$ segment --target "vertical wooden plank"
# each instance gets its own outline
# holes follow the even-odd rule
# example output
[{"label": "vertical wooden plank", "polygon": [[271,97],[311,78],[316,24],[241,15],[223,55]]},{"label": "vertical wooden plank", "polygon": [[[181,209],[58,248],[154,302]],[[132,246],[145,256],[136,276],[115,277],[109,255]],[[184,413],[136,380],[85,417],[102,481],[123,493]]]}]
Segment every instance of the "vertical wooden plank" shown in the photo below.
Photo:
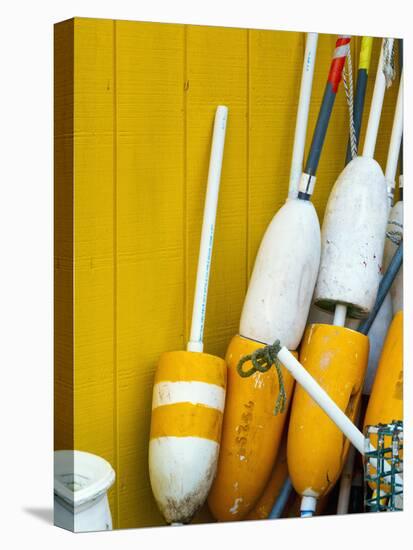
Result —
[{"label": "vertical wooden plank", "polygon": [[183,348],[183,300],[184,278],[183,236],[184,128],[183,110],[184,68],[184,30],[183,26],[117,21],[116,25],[117,137],[116,175],[117,179],[117,335],[119,466],[119,527],[124,528],[165,524],[152,497],[148,472],[148,445],[153,377],[157,360],[163,351]]},{"label": "vertical wooden plank", "polygon": [[187,287],[186,296],[186,338],[188,334],[190,324],[205,192],[214,114],[217,105],[222,104],[229,106],[228,123],[215,235],[206,319],[204,344],[206,352],[223,356],[231,337],[238,332],[240,313],[246,289],[247,233],[248,228],[247,209],[247,183],[248,143],[247,127],[248,105],[248,30],[195,26],[187,26],[186,113],[186,183],[186,251],[187,255],[186,268]]},{"label": "vertical wooden plank", "polygon": [[[114,191],[113,168],[113,106],[114,96],[113,67],[113,22],[109,20],[75,19],[74,70],[74,227],[74,357],[75,363],[74,430],[75,448],[98,454],[106,459],[117,469],[114,417],[114,270],[113,195]],[[115,527],[117,524],[116,489],[111,490],[110,501]]]},{"label": "vertical wooden plank", "polygon": [[74,59],[74,28],[73,19],[55,25],[54,32],[54,445],[55,449],[74,449],[73,418],[73,393],[74,389],[73,378],[73,109]]},{"label": "vertical wooden plank", "polygon": [[248,233],[248,275],[252,271],[257,251],[265,231],[273,216],[284,203],[287,197],[296,117],[299,96],[305,41],[305,33],[252,30],[250,34],[249,99],[249,162]]},{"label": "vertical wooden plank", "polygon": [[[344,91],[343,85],[341,82],[335,101],[317,173],[317,180],[314,194],[312,199],[321,223],[323,218],[325,207],[331,190],[338,176],[344,167],[349,131],[349,121],[348,108]],[[314,73],[313,92],[310,107],[309,121],[306,144],[306,158],[310,146],[326,83],[337,36],[329,34],[319,34],[316,64]],[[354,39],[351,43],[353,64],[357,64],[356,59],[356,53]]]}]

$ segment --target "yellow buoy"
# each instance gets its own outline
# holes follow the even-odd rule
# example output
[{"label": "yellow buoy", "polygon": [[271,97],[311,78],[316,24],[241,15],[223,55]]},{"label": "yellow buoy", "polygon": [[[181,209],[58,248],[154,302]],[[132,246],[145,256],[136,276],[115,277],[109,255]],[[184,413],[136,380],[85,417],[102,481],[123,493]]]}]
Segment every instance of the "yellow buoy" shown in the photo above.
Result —
[{"label": "yellow buoy", "polygon": [[[371,425],[390,423],[394,420],[403,420],[403,312],[399,311],[395,316],[391,324],[384,344],[372,389],[364,421],[364,426]],[[375,440],[373,434],[371,442],[375,446]]]},{"label": "yellow buoy", "polygon": [[[349,447],[349,442],[340,430],[301,386],[297,385],[294,394],[289,426],[287,450],[288,468],[294,488],[301,496],[318,498],[328,493],[340,475]],[[354,421],[361,396],[369,349],[368,337],[345,327],[330,325],[315,324],[308,327],[304,336],[300,354],[300,361],[309,374],[313,377],[347,416]]]},{"label": "yellow buoy", "polygon": [[288,476],[288,472],[286,450],[286,437],[283,437],[280,450],[278,452],[277,459],[274,466],[269,480],[261,496],[252,510],[247,515],[245,519],[250,520],[267,519],[277,499]]},{"label": "yellow buoy", "polygon": [[274,416],[274,407],[279,391],[278,377],[274,369],[266,373],[256,373],[248,378],[241,378],[237,372],[238,361],[244,356],[251,353],[264,345],[236,335],[232,340],[227,351],[226,360],[228,367],[227,398],[223,423],[223,432],[227,436],[222,438],[216,478],[213,483],[208,499],[208,505],[213,515],[220,521],[239,520],[245,518],[256,503],[268,482],[281,439],[290,401],[294,380],[287,370],[283,368],[284,384],[287,396],[287,404],[283,413]]},{"label": "yellow buoy", "polygon": [[[373,425],[390,423],[403,420],[403,312],[399,311],[395,316],[390,326],[380,358],[364,420],[364,427]],[[377,435],[372,433],[369,437],[372,445],[377,448],[378,444]],[[392,440],[391,436],[384,436],[384,447],[391,448]],[[390,486],[381,482],[379,491],[390,492]],[[376,469],[369,465],[371,477],[375,477]],[[371,481],[370,486],[373,491],[377,490],[377,484]],[[391,453],[384,455],[390,458]]]}]

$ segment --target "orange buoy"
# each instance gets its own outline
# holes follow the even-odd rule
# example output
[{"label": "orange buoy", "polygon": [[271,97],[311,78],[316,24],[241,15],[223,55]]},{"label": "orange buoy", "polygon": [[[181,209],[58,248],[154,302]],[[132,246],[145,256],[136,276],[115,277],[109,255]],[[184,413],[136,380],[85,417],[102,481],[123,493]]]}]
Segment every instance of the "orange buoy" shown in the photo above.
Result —
[{"label": "orange buoy", "polygon": [[238,363],[242,357],[251,353],[264,345],[236,335],[232,340],[227,351],[226,360],[228,368],[227,385],[227,395],[234,395],[237,399],[226,405],[223,423],[223,433],[227,437],[222,437],[216,477],[208,497],[208,505],[214,517],[221,521],[244,519],[254,506],[267,483],[278,451],[291,397],[294,380],[287,370],[283,369],[284,383],[287,399],[287,405],[283,413],[274,416],[274,407],[279,391],[278,377],[274,369],[266,373],[256,373],[248,378],[241,378],[236,370]]}]

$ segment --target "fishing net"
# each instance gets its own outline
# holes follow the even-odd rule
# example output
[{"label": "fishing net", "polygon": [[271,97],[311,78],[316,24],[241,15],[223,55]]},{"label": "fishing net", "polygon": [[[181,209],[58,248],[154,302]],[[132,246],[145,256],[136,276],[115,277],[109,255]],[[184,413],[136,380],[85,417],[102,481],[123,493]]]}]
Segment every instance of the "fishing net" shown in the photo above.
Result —
[{"label": "fishing net", "polygon": [[[403,421],[394,421],[388,424],[382,424],[367,426],[365,430],[366,451],[364,457],[364,500],[365,510],[369,512],[394,511],[401,511],[403,507]],[[386,472],[384,465],[386,461],[390,467]]]}]

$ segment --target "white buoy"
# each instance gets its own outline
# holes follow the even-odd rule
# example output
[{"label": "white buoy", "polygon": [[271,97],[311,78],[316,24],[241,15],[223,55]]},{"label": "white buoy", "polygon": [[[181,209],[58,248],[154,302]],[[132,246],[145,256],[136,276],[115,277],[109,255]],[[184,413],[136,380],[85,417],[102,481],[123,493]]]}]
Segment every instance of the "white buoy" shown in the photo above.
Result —
[{"label": "white buoy", "polygon": [[366,318],[374,305],[381,274],[386,222],[387,199],[384,176],[379,164],[373,159],[365,156],[353,159],[342,172],[335,184],[328,200],[321,233],[322,249],[320,269],[315,292],[315,301],[318,306],[333,311],[338,303],[347,306],[347,314],[356,318]]},{"label": "white buoy", "polygon": [[[397,241],[403,237],[403,201],[399,200],[393,207],[390,213],[387,228],[387,233],[393,234],[393,241],[389,238],[386,239],[384,265],[387,267],[397,248]],[[390,290],[392,300],[393,314],[394,314],[403,309],[403,268],[401,268]],[[400,176],[402,180],[404,176]]]},{"label": "white buoy", "polygon": [[[403,204],[400,199],[391,209],[394,199],[395,179],[400,151],[403,129],[403,74],[401,74],[400,82],[386,164],[385,177],[387,187],[389,218],[388,216],[387,230],[388,236],[385,241],[383,264],[384,270],[387,269],[397,248],[397,244],[402,236],[403,230]],[[368,334],[370,342],[369,362],[364,385],[363,393],[370,395],[376,370],[386,336],[394,314],[402,307],[403,265],[399,271],[388,295],[387,295]]]},{"label": "white buoy", "polygon": [[245,300],[240,323],[240,335],[267,344],[273,343],[276,338],[280,338],[288,348],[294,350],[298,347],[305,327],[319,265],[320,251],[320,232],[318,218],[312,202],[298,199],[289,199],[274,217],[264,236],[259,249]]},{"label": "white buoy", "polygon": [[[258,251],[242,312],[240,324],[240,334],[244,337],[267,344],[272,343],[276,338],[280,338],[290,350],[297,348],[303,334],[311,303],[312,295],[318,272],[320,257],[320,230],[317,214],[310,200],[316,181],[316,172],[334,101],[338,88],[346,56],[349,49],[350,37],[342,36],[337,41],[330,72],[306,165],[298,183],[298,196],[287,200],[286,204],[278,211],[268,228]],[[295,185],[289,195],[295,197]],[[294,169],[295,180],[298,170]]]},{"label": "white buoy", "polygon": [[[393,127],[386,168],[386,180],[388,184],[389,203],[392,205],[394,194],[396,169],[401,143],[403,128],[403,72],[401,77]],[[384,252],[384,265],[386,269],[397,248],[397,244],[403,236],[403,165],[401,156],[401,167],[399,181],[400,196],[399,200],[392,208],[389,215],[387,227],[387,235]],[[401,268],[390,290],[391,294],[394,314],[403,308],[403,268]]]},{"label": "white buoy", "polygon": [[[353,155],[357,153],[365,102],[365,98],[367,87],[373,42],[373,37],[362,36],[359,57],[359,62],[357,76],[356,92],[354,98],[354,104],[350,121],[350,135],[348,143],[345,161],[345,167],[351,160]],[[334,313],[317,307],[312,303],[307,324],[333,324]],[[347,327],[356,330],[360,320],[349,318],[345,318],[345,325]],[[351,109],[353,101],[348,106]]]},{"label": "white buoy", "polygon": [[[383,69],[385,40],[383,40],[364,146],[363,155],[355,158],[347,165],[337,180],[330,195],[326,209],[321,234],[322,249],[319,274],[315,291],[315,303],[321,308],[333,311],[338,305],[347,307],[347,315],[356,318],[366,318],[374,304],[381,276],[386,223],[387,219],[387,198],[385,178],[380,166],[373,158],[386,85],[386,81]],[[389,50],[393,48],[393,39],[388,39]]]}]

